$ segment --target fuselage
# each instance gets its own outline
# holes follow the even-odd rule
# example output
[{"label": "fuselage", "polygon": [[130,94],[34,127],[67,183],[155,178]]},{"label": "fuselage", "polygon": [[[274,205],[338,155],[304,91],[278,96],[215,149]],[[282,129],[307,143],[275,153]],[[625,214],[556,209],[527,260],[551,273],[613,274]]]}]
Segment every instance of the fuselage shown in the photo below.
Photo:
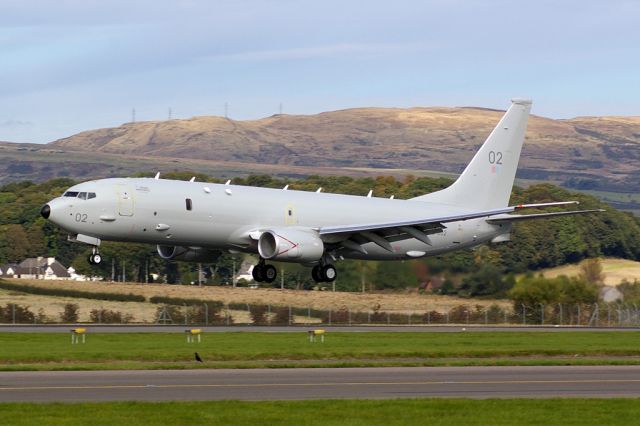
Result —
[{"label": "fuselage", "polygon": [[[49,202],[50,214],[49,219],[70,233],[106,240],[241,251],[256,253],[255,233],[265,229],[289,227],[311,229],[357,223],[375,223],[403,219],[412,220],[428,216],[463,214],[469,211],[460,207],[415,200],[404,200],[323,193],[147,178],[115,178],[90,181],[73,186],[64,195]],[[412,238],[391,243],[393,253],[372,242],[363,244],[364,251],[346,251],[343,257],[382,260],[405,259],[432,255],[482,244],[508,232],[506,228],[492,224],[481,218],[447,223],[443,230],[430,236],[431,245]]]}]

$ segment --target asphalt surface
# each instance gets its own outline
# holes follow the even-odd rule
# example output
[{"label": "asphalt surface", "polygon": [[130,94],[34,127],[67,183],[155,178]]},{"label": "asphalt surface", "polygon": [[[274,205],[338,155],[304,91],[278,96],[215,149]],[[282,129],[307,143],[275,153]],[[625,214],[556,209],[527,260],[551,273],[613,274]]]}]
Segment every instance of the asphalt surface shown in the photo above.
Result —
[{"label": "asphalt surface", "polygon": [[142,401],[195,400],[279,400],[367,398],[372,399],[444,397],[493,398],[613,397],[640,397],[640,366],[556,366],[552,367],[414,367],[363,368],[283,369],[220,370],[103,371],[41,372],[0,372],[0,402],[64,402],[138,400]]},{"label": "asphalt surface", "polygon": [[0,333],[69,333],[71,329],[78,327],[86,327],[88,333],[183,333],[187,329],[198,328],[206,332],[306,332],[307,330],[319,328],[334,332],[458,332],[462,331],[473,332],[493,332],[506,331],[511,332],[515,331],[522,332],[555,332],[578,331],[583,332],[606,331],[627,332],[640,331],[640,328],[620,327],[553,326],[489,326],[467,325],[451,325],[413,326],[404,325],[346,326],[301,325],[297,326],[256,326],[246,325],[228,326],[162,325],[97,325],[93,324],[85,325],[78,324],[74,325],[0,325]]}]

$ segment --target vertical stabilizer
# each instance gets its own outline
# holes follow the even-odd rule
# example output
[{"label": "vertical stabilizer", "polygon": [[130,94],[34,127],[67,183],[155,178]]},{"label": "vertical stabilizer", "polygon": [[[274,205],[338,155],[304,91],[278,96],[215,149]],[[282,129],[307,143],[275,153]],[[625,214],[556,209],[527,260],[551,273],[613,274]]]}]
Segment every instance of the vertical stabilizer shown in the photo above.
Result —
[{"label": "vertical stabilizer", "polygon": [[525,135],[529,113],[531,108],[531,101],[526,99],[513,99],[512,104],[458,179],[449,187],[433,193],[414,198],[414,200],[483,209],[488,209],[506,207],[508,204]]}]

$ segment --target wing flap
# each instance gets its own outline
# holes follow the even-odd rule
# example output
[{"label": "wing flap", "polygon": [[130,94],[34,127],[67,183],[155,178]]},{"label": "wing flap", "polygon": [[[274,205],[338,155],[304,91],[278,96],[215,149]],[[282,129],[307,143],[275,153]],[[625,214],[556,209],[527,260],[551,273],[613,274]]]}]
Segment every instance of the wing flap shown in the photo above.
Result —
[{"label": "wing flap", "polygon": [[497,223],[514,222],[526,220],[543,219],[581,214],[604,212],[606,210],[600,209],[592,209],[590,210],[582,210],[559,212],[541,213],[537,214],[521,215],[512,215],[506,214],[487,218],[487,222],[494,224]]}]

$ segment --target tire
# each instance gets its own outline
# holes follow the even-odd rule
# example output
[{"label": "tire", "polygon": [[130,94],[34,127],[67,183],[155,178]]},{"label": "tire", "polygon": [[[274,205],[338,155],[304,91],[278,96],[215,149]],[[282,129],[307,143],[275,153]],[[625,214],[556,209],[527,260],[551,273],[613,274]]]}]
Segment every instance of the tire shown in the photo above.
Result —
[{"label": "tire", "polygon": [[325,282],[332,282],[335,280],[337,276],[337,272],[335,267],[331,265],[325,265],[322,269],[322,273]]},{"label": "tire", "polygon": [[97,253],[92,256],[93,258],[93,264],[100,264],[102,259],[100,254]]},{"label": "tire", "polygon": [[87,259],[87,260],[90,265],[94,265],[93,259],[93,255],[89,255]]},{"label": "tire", "polygon": [[276,268],[272,265],[267,265],[263,268],[263,272],[264,280],[265,282],[270,283],[274,282],[277,276],[277,272]]},{"label": "tire", "polygon": [[315,282],[324,282],[325,280],[322,269],[322,265],[317,265],[312,268],[312,277]]},{"label": "tire", "polygon": [[264,267],[260,264],[256,265],[255,265],[252,271],[252,276],[255,282],[263,282],[265,278],[264,269]]}]

